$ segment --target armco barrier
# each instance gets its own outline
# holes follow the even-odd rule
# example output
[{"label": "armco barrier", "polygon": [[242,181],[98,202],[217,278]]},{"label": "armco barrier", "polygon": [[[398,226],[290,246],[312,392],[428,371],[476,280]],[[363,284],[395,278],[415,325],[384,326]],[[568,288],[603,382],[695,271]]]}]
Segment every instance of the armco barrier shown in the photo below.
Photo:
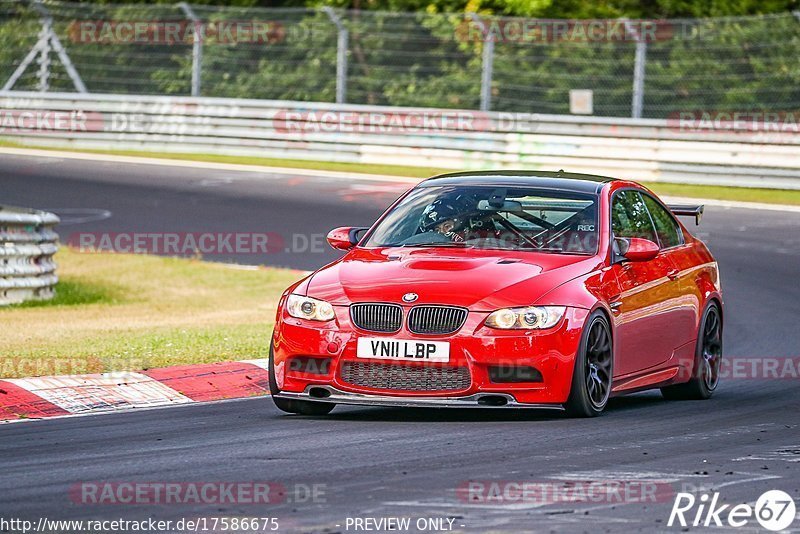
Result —
[{"label": "armco barrier", "polygon": [[0,306],[31,300],[40,300],[52,298],[58,279],[55,272],[56,266],[53,260],[53,256],[57,250],[57,235],[53,228],[60,220],[55,214],[41,211],[4,207],[0,206]]},{"label": "armco barrier", "polygon": [[800,189],[800,134],[766,124],[699,124],[686,127],[677,121],[654,119],[629,119],[383,107],[236,99],[58,93],[0,92],[0,135],[27,144],[76,148],[201,153],[346,162],[413,165],[456,169],[517,168],[596,173],[637,180],[792,189]]}]

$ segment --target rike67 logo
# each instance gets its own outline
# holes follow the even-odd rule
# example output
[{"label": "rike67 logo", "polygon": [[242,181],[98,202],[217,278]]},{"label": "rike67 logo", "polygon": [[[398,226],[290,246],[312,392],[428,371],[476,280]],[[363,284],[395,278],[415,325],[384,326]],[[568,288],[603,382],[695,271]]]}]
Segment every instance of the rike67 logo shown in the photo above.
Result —
[{"label": "rike67 logo", "polygon": [[709,495],[705,493],[697,497],[691,493],[680,492],[676,495],[667,526],[696,527],[702,526],[731,527],[736,528],[749,526],[754,519],[763,528],[775,532],[785,530],[794,522],[796,511],[795,503],[791,496],[782,490],[771,490],[762,494],[757,500],[754,506],[743,504],[732,505],[719,503],[720,495],[717,491]]}]

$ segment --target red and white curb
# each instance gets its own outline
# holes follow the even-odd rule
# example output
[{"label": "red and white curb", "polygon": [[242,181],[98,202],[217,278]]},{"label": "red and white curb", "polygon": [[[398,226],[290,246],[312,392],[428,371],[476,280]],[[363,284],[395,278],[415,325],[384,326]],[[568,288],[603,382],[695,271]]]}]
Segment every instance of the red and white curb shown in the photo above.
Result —
[{"label": "red and white curb", "polygon": [[96,374],[9,379],[0,380],[0,422],[116,411],[240,398],[265,395],[269,393],[267,363],[267,359],[167,367],[135,372],[120,372]]}]

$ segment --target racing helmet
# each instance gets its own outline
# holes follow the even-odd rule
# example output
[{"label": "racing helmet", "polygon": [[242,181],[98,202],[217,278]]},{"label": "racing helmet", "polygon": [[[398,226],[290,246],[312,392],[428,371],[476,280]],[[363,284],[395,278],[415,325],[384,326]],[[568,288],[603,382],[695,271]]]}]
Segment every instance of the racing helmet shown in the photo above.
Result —
[{"label": "racing helmet", "polygon": [[457,231],[463,228],[468,220],[469,212],[469,206],[466,198],[462,194],[454,197],[444,197],[436,199],[432,203],[425,207],[419,226],[420,232],[426,232],[431,230],[443,222],[451,219],[454,223],[454,227],[453,231]]}]

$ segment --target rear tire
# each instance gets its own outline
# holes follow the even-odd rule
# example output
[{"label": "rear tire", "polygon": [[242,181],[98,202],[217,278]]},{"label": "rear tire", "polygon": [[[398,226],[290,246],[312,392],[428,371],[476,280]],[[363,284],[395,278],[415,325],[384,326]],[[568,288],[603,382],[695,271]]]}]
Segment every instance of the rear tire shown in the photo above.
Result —
[{"label": "rear tire", "polygon": [[698,334],[695,357],[691,378],[687,382],[661,388],[662,395],[669,400],[704,400],[710,398],[718,386],[719,378],[719,373],[722,357],[722,318],[718,304],[713,301],[706,307]]},{"label": "rear tire", "polygon": [[294,399],[286,399],[275,396],[280,393],[275,376],[273,347],[271,342],[268,364],[269,384],[272,399],[278,409],[285,412],[295,414],[313,416],[320,416],[329,414],[336,405],[333,403],[319,402]]},{"label": "rear tire", "polygon": [[610,395],[613,373],[613,341],[608,320],[602,312],[596,311],[588,319],[582,335],[575,362],[570,395],[565,407],[567,414],[571,417],[594,417],[600,415],[606,407]]}]

